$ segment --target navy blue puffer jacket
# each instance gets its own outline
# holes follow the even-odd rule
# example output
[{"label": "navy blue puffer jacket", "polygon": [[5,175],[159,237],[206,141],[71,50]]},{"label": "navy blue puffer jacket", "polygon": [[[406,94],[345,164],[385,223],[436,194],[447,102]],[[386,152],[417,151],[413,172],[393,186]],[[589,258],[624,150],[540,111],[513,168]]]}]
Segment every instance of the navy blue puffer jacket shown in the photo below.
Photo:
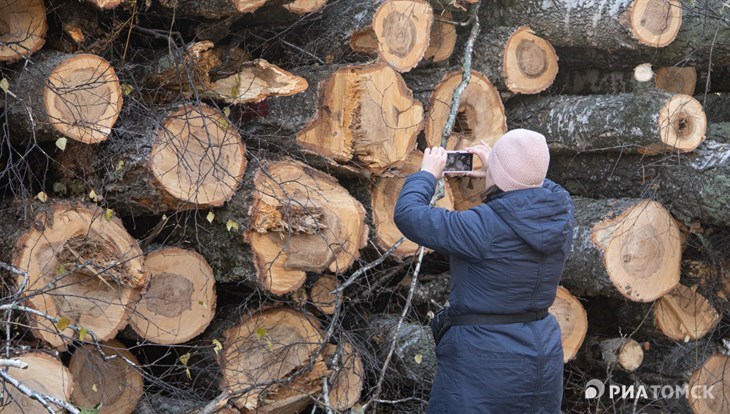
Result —
[{"label": "navy blue puffer jacket", "polygon": [[[519,313],[547,308],[554,302],[557,288],[572,241],[573,205],[569,195],[562,187],[548,180],[539,188],[504,192],[467,211],[455,212],[428,206],[437,182],[432,173],[421,171],[408,177],[395,207],[394,222],[408,239],[439,252],[450,255],[451,278],[450,314],[478,313],[497,314]],[[559,327],[555,318],[550,316],[535,322],[492,325],[453,326],[446,333],[436,349],[438,365],[428,409],[429,413],[483,414],[488,413],[559,413],[562,397],[563,354]]]}]

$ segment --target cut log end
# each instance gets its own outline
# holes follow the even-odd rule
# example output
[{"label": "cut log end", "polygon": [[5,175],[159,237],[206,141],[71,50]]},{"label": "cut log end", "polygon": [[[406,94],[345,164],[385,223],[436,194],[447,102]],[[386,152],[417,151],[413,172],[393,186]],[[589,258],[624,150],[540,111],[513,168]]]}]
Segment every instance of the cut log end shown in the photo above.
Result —
[{"label": "cut log end", "polygon": [[633,372],[641,366],[644,356],[644,351],[641,345],[636,341],[630,338],[613,338],[607,340],[601,341],[599,345],[601,357],[602,360],[610,365],[615,366],[627,372]]},{"label": "cut log end", "polygon": [[101,344],[101,348],[106,356],[118,355],[119,357],[106,360],[99,352],[95,345],[88,344],[76,349],[69,363],[69,369],[75,380],[75,384],[72,396],[73,401],[78,407],[90,408],[102,403],[99,414],[129,414],[134,411],[144,392],[144,381],[141,372],[121,358],[125,358],[135,365],[139,364],[137,360],[121,342],[112,340]]},{"label": "cut log end", "polygon": [[115,72],[109,62],[99,56],[88,54],[79,54],[68,58],[56,67],[48,77],[48,82],[43,91],[43,104],[50,122],[58,132],[72,139],[85,143],[98,143],[107,139],[120,113],[122,104],[122,90]]},{"label": "cut log end", "polygon": [[657,327],[667,336],[675,340],[684,341],[700,339],[716,327],[721,318],[709,301],[695,290],[680,284],[671,292],[659,299],[654,309],[654,314]]},{"label": "cut log end", "polygon": [[324,350],[325,360],[332,371],[329,380],[330,388],[329,393],[330,407],[338,411],[344,412],[351,408],[359,401],[363,388],[365,376],[363,363],[361,358],[350,343],[343,343],[338,346],[329,344]]},{"label": "cut log end", "polygon": [[[223,378],[222,387],[238,397],[232,402],[240,409],[254,410],[261,406],[271,406],[279,402],[292,403],[285,400],[307,393],[310,381],[316,382],[317,389],[321,390],[321,378],[327,374],[323,359],[310,371],[289,382],[278,385],[272,385],[272,381],[285,379],[295,371],[308,366],[315,351],[320,347],[322,339],[318,324],[315,320],[293,310],[282,308],[276,308],[259,313],[244,321],[239,325],[225,331],[224,351],[221,355],[221,362]],[[302,398],[311,398],[308,394]]]},{"label": "cut log end", "polygon": [[121,4],[126,2],[126,0],[88,0],[89,2],[93,4],[100,9],[111,9],[116,7],[120,5]]},{"label": "cut log end", "polygon": [[433,21],[433,10],[428,2],[421,0],[388,0],[382,4],[373,17],[373,29],[378,40],[378,52],[382,59],[399,72],[407,72],[414,68],[422,59],[429,45],[431,28]]},{"label": "cut log end", "polygon": [[[127,322],[127,308],[136,293],[130,286],[143,286],[147,280],[147,274],[144,269],[142,253],[137,243],[126,231],[118,219],[106,220],[98,209],[57,204],[47,213],[43,213],[36,217],[34,228],[21,236],[16,245],[17,252],[13,259],[13,265],[27,271],[29,291],[42,288],[55,279],[57,288],[47,293],[31,296],[26,300],[30,306],[51,316],[68,319],[70,323],[81,326],[94,333],[100,341],[111,339]],[[58,329],[55,325],[44,318],[32,317],[32,322],[38,328],[33,330],[41,339],[60,349],[64,349],[75,333],[71,328]]]},{"label": "cut log end", "polygon": [[327,4],[327,0],[295,0],[282,6],[290,12],[298,15],[302,15],[320,10]]},{"label": "cut log end", "polygon": [[[477,144],[482,140],[492,146],[507,130],[505,111],[498,91],[486,77],[476,71],[472,71],[470,80],[460,99],[456,122],[446,145],[447,150],[462,150]],[[429,112],[426,117],[425,132],[428,147],[441,146],[443,128],[447,120],[453,98],[453,93],[461,81],[461,72],[454,72],[445,76],[434,91],[430,99]],[[479,178],[459,177],[451,177],[448,182],[453,193],[454,207],[458,210],[465,210],[481,203],[485,187],[484,180]],[[475,169],[481,168],[481,161],[475,156]]]},{"label": "cut log end", "polygon": [[401,165],[415,146],[417,135],[420,131],[423,117],[423,106],[413,98],[400,74],[385,64],[341,68],[320,86],[320,107],[327,109],[320,111],[319,116],[297,135],[297,142],[301,146],[338,162],[351,162],[364,167],[376,174]]},{"label": "cut log end", "polygon": [[[446,149],[451,150],[464,149],[470,146],[478,144],[481,139],[491,145],[507,131],[505,112],[501,99],[497,90],[486,77],[476,71],[472,71],[469,83],[461,96],[457,117],[452,133],[447,142]],[[454,72],[445,76],[433,92],[429,105],[429,112],[426,118],[425,135],[429,147],[441,145],[443,127],[446,123],[453,98],[453,93],[462,80],[461,72]]]},{"label": "cut log end", "polygon": [[[431,27],[430,40],[429,45],[424,54],[424,60],[429,59],[435,63],[449,59],[453,53],[456,45],[457,37],[456,29],[454,25],[440,20],[435,20]],[[452,20],[452,14],[448,11],[444,11],[441,17],[445,20]]]},{"label": "cut log end", "polygon": [[149,287],[139,301],[130,317],[130,325],[141,337],[158,344],[177,344],[186,342],[203,332],[213,318],[216,305],[215,280],[213,271],[203,257],[193,251],[176,248],[169,248],[150,253],[145,259],[145,268],[150,274]]},{"label": "cut log end", "polygon": [[[688,392],[688,397],[692,411],[696,414],[725,413],[730,411],[730,381],[726,380],[730,377],[730,357],[720,354],[716,354],[707,359],[703,366],[694,371],[690,378],[688,386],[688,390],[700,390],[697,392]],[[710,398],[702,390],[709,390],[714,398]]]},{"label": "cut log end", "polygon": [[[262,166],[262,170],[256,173],[254,180],[256,190],[249,214],[255,216],[255,223],[269,223],[270,225],[254,228],[246,233],[246,238],[251,244],[259,281],[264,288],[275,294],[284,294],[293,292],[303,285],[307,271],[318,272],[326,271],[341,272],[350,267],[359,254],[359,250],[366,244],[367,226],[364,221],[365,213],[363,206],[348,193],[333,177],[295,161],[281,161]],[[299,214],[288,214],[288,205],[300,210]],[[261,218],[268,212],[280,212],[270,219]]]},{"label": "cut log end", "polygon": [[688,95],[693,95],[695,90],[697,79],[697,70],[693,67],[661,67],[656,70],[656,84],[657,88],[673,93]]},{"label": "cut log end", "polygon": [[232,197],[242,179],[246,164],[245,147],[240,136],[236,130],[220,112],[204,104],[186,104],[167,116],[157,134],[157,140],[153,146],[149,159],[149,168],[158,183],[164,191],[178,202],[171,201],[175,208],[183,205],[202,206],[220,206]]},{"label": "cut log end", "polygon": [[[5,368],[8,374],[33,391],[51,396],[68,402],[74,389],[74,381],[70,371],[58,360],[46,354],[34,352],[25,354],[13,359],[18,360],[27,364],[27,368],[23,369],[12,367]],[[4,406],[0,407],[0,412],[31,414],[47,414],[48,410],[37,401],[23,394],[10,384],[4,384]]]},{"label": "cut log end", "polygon": [[557,320],[561,329],[561,340],[564,352],[564,361],[566,363],[574,358],[581,347],[586,335],[588,326],[587,314],[583,306],[578,299],[571,294],[568,290],[562,287],[558,287],[556,298],[549,311]]},{"label": "cut log end", "polygon": [[237,12],[240,13],[253,13],[264,5],[268,0],[234,0],[233,3]]},{"label": "cut log end", "polygon": [[680,28],[682,21],[682,6],[678,0],[634,0],[629,11],[629,23],[633,36],[637,39],[638,43],[652,47],[659,48],[667,46],[674,41]]},{"label": "cut log end", "polygon": [[243,64],[238,73],[213,82],[202,94],[231,104],[254,103],[259,102],[271,96],[290,96],[302,92],[308,88],[308,83],[304,78],[294,75],[262,59],[257,59],[249,63]]},{"label": "cut log end", "polygon": [[[378,246],[385,251],[389,249],[404,235],[397,229],[393,218],[395,204],[405,181],[405,176],[417,172],[420,168],[423,155],[421,151],[414,151],[407,160],[405,165],[400,170],[401,176],[395,177],[382,177],[375,180],[372,190],[371,205],[373,220],[376,230]],[[418,245],[410,240],[405,240],[391,255],[403,258],[417,253]],[[449,184],[445,184],[445,196],[437,202],[436,207],[454,210],[454,203]]]},{"label": "cut log end", "polygon": [[37,51],[44,45],[47,28],[46,13],[46,8],[43,0],[0,0],[0,62],[12,62],[28,56]]},{"label": "cut log end", "polygon": [[662,145],[675,151],[684,152],[693,151],[704,141],[707,127],[706,117],[703,109],[701,103],[691,96],[678,94],[671,97],[664,105],[659,113],[659,132]]},{"label": "cut log end", "polygon": [[330,315],[334,314],[337,306],[337,295],[332,293],[339,285],[336,277],[332,275],[322,275],[313,285],[311,289],[310,296],[311,301],[323,314]]},{"label": "cut log end", "polygon": [[505,46],[503,71],[505,83],[508,89],[514,93],[533,94],[543,91],[553,83],[558,72],[558,57],[550,42],[535,35],[533,31],[526,25],[515,30]]},{"label": "cut log end", "polygon": [[592,236],[594,244],[602,250],[605,268],[613,284],[621,294],[633,301],[642,302],[654,301],[676,287],[679,281],[681,265],[681,238],[677,223],[662,205],[654,201],[645,200],[636,204],[616,217],[602,221],[593,227]]}]

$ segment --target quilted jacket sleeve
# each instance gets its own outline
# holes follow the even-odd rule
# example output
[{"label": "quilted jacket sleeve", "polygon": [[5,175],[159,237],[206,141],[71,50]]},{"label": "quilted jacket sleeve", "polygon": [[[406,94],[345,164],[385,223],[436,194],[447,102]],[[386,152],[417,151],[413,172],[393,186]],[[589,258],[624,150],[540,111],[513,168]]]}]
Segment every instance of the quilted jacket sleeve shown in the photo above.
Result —
[{"label": "quilted jacket sleeve", "polygon": [[429,203],[435,191],[437,182],[435,178],[430,172],[421,171],[411,175],[407,178],[395,207],[394,216],[394,222],[403,235],[410,240],[428,248],[444,253],[475,259],[482,258],[483,254],[488,248],[491,240],[488,217],[483,217],[490,212],[489,208],[473,209],[466,211],[453,212],[442,208],[431,207]]}]

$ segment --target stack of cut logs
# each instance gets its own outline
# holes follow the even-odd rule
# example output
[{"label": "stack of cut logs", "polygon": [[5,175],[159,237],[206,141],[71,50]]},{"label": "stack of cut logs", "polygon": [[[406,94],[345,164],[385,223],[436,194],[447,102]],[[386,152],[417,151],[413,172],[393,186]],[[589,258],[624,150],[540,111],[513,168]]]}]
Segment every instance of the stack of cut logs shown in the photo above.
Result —
[{"label": "stack of cut logs", "polygon": [[[423,411],[435,369],[435,352],[427,321],[448,299],[449,277],[443,256],[429,251],[413,292],[409,291],[419,246],[402,238],[393,221],[393,207],[407,175],[419,170],[423,148],[444,143],[448,150],[464,149],[483,140],[492,145],[509,129],[528,128],[545,134],[552,152],[549,177],[571,191],[575,205],[574,244],[551,312],[561,324],[566,365],[564,412],[623,412],[639,406],[669,412],[730,413],[730,342],[724,342],[730,307],[730,84],[722,75],[730,73],[730,8],[721,0],[552,0],[369,0],[166,0],[142,2],[119,0],[0,0],[0,210],[0,239],[2,331],[0,413],[85,409],[103,413],[258,413]],[[625,385],[712,387],[713,399],[689,391],[687,397],[613,401],[583,398],[584,387],[589,378]],[[484,182],[477,178],[449,178],[437,207],[464,211],[482,202]],[[478,18],[480,25],[469,60],[471,80],[459,94],[469,29]],[[457,98],[456,125],[446,138],[441,134]]]}]

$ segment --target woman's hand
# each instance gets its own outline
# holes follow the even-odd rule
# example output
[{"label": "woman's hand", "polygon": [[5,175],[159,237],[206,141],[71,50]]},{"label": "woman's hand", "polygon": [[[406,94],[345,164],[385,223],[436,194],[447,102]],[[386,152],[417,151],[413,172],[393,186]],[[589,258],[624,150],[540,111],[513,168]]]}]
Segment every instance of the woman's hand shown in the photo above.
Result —
[{"label": "woman's hand", "polygon": [[425,149],[421,167],[421,171],[428,171],[438,180],[442,178],[447,159],[447,154],[445,149],[441,147],[434,147]]},{"label": "woman's hand", "polygon": [[480,169],[471,171],[466,173],[466,176],[473,177],[486,177],[487,173],[488,165],[488,158],[491,151],[490,147],[484,140],[480,140],[480,144],[466,149],[469,153],[476,154],[480,158],[482,165]]}]

